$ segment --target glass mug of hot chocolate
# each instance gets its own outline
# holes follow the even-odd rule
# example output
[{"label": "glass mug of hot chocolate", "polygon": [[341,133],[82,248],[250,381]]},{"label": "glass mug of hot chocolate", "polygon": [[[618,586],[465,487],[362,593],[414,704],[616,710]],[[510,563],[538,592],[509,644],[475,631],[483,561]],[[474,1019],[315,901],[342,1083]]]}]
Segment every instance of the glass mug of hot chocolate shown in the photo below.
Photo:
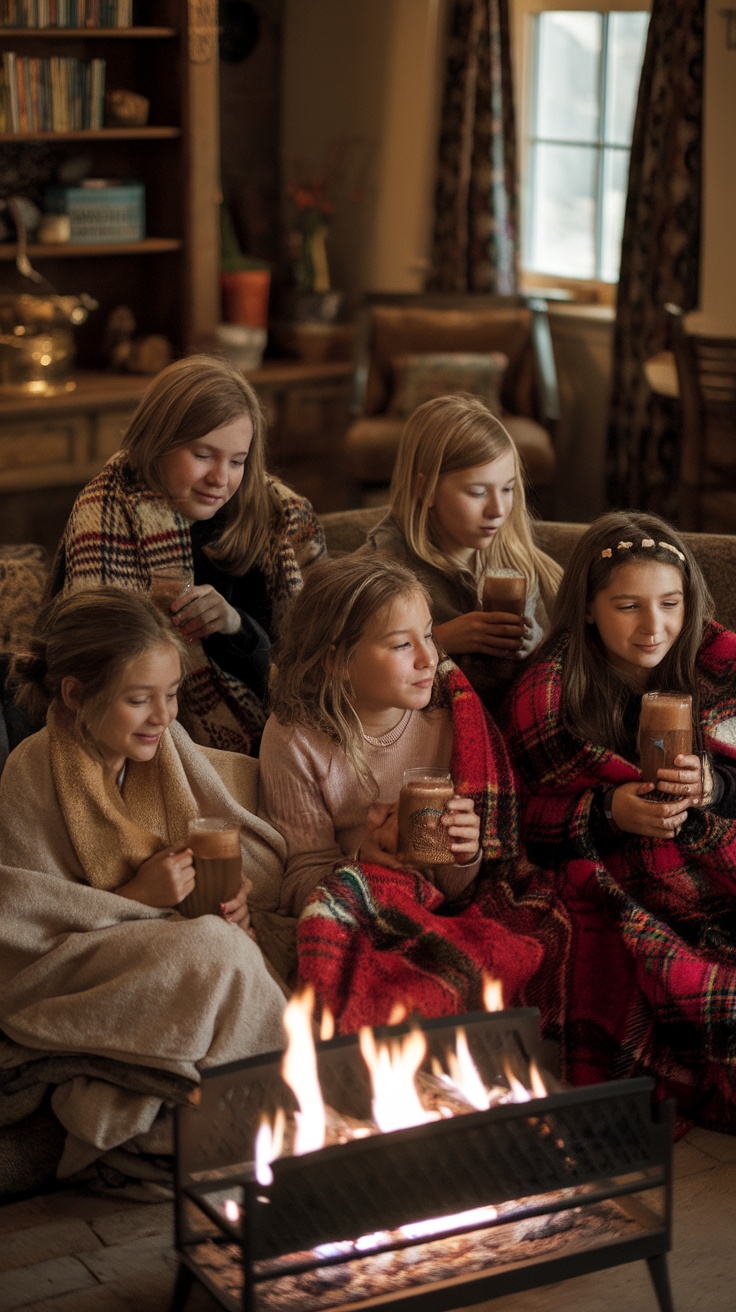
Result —
[{"label": "glass mug of hot chocolate", "polygon": [[454,786],[450,772],[442,769],[419,767],[404,771],[398,811],[398,847],[402,858],[424,864],[452,864],[451,838],[447,827],[441,823],[446,803],[454,796]]},{"label": "glass mug of hot chocolate", "polygon": [[150,597],[161,610],[169,616],[171,604],[190,589],[193,585],[194,579],[193,571],[189,568],[171,565],[156,567],[151,572],[151,580],[149,592]]},{"label": "glass mug of hot chocolate", "polygon": [[191,918],[207,914],[219,915],[221,903],[234,899],[240,888],[242,880],[242,862],[239,824],[220,817],[202,817],[190,821],[188,828],[188,845],[192,849],[195,872],[195,887],[177,909],[184,915]]},{"label": "glass mug of hot chocolate", "polygon": [[[652,691],[642,695],[638,735],[639,764],[645,782],[658,783],[657,770],[662,769],[673,770],[677,755],[692,755],[692,698],[690,694]],[[675,801],[674,795],[657,790],[646,795],[646,799],[657,801]]]},{"label": "glass mug of hot chocolate", "polygon": [[494,611],[513,614],[523,617],[525,613],[527,584],[526,576],[513,569],[504,567],[494,567],[487,570],[481,582],[481,606],[483,611],[488,612]]}]

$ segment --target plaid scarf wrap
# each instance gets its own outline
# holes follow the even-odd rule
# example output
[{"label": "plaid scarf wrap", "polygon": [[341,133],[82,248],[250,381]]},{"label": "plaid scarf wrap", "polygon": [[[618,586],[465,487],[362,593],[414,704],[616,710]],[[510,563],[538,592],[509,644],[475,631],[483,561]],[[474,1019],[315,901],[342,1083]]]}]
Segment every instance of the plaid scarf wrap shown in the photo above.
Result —
[{"label": "plaid scarf wrap", "polygon": [[[152,569],[167,565],[193,568],[189,524],[165,498],[145,487],[119,451],[77,497],[52,572],[51,592],[106,585],[148,591]],[[190,644],[188,671],[181,688],[179,717],[194,741],[206,746],[249,753],[265,722],[265,709],[256,695],[240,680],[211,661],[200,642]],[[279,523],[268,548],[256,563],[263,572],[276,622],[288,598],[302,586],[301,567],[324,551],[324,535],[309,503],[278,482],[273,482],[280,504]]]}]

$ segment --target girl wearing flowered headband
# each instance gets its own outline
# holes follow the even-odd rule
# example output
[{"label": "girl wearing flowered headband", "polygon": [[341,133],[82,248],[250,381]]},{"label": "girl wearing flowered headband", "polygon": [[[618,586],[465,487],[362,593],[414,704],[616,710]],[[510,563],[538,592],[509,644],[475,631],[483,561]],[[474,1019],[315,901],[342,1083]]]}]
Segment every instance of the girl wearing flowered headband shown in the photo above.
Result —
[{"label": "girl wearing flowered headband", "polygon": [[[579,1081],[649,1072],[680,1097],[682,1107],[708,1124],[736,1130],[736,765],[736,636],[712,621],[713,604],[701,572],[686,543],[658,516],[620,511],[602,516],[582,535],[562,580],[548,639],[511,694],[510,749],[526,789],[525,812],[530,852],[543,864],[558,868],[558,887],[575,921],[568,1019],[567,1074]],[[692,694],[695,754],[676,756],[674,769],[658,771],[658,785],[641,781],[636,741],[641,695],[648,689]]]}]

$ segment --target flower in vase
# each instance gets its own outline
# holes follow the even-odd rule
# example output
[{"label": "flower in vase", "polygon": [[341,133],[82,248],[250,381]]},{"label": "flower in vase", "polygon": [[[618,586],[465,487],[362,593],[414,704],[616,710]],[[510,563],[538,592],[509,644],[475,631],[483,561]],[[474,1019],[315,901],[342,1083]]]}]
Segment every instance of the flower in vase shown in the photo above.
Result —
[{"label": "flower in vase", "polygon": [[[327,162],[322,172],[312,175],[297,160],[296,177],[286,189],[295,211],[295,230],[291,244],[296,282],[299,291],[322,294],[330,292],[331,284],[326,242],[330,221],[336,210],[335,197],[339,195],[342,200],[356,201],[363,198],[364,190],[363,176],[350,188],[347,184],[348,163],[355,160],[355,151],[366,144],[357,139],[340,139],[329,148]],[[370,162],[369,149],[360,169],[361,174],[365,174]]]}]

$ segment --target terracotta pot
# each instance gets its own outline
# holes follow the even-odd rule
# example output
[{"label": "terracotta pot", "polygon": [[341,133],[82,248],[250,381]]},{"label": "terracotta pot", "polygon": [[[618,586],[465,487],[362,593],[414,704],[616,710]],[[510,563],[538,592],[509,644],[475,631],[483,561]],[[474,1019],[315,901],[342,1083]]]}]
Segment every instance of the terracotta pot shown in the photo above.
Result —
[{"label": "terracotta pot", "polygon": [[266,328],[268,323],[268,306],[271,276],[269,270],[244,270],[233,272],[224,272],[220,274],[222,294],[223,318],[226,323],[237,324],[247,324],[255,327]]}]

